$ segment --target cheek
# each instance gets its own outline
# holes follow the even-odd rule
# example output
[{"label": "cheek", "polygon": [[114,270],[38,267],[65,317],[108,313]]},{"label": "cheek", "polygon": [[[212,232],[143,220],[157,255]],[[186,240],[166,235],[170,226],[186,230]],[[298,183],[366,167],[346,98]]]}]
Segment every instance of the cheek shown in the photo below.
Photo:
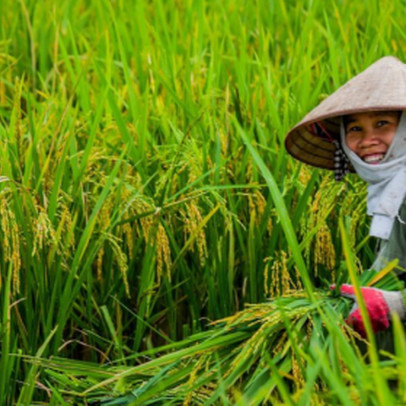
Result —
[{"label": "cheek", "polygon": [[347,147],[354,152],[356,152],[357,146],[357,140],[355,138],[351,137],[348,137],[345,139]]},{"label": "cheek", "polygon": [[389,146],[393,141],[396,133],[396,130],[394,130],[394,131],[388,134],[386,138],[386,142]]}]

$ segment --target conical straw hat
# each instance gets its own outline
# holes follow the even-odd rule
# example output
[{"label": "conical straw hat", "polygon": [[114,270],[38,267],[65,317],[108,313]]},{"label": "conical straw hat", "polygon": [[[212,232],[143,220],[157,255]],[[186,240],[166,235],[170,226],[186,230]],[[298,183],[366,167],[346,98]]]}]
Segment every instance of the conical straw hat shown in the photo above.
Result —
[{"label": "conical straw hat", "polygon": [[393,110],[406,110],[406,65],[394,57],[388,56],[378,60],[362,72],[347,82],[322,102],[303,118],[287,135],[285,145],[289,153],[297,159],[313,166],[329,169],[334,169],[334,157],[335,147],[332,141],[339,138],[339,125],[341,116],[359,112]]}]

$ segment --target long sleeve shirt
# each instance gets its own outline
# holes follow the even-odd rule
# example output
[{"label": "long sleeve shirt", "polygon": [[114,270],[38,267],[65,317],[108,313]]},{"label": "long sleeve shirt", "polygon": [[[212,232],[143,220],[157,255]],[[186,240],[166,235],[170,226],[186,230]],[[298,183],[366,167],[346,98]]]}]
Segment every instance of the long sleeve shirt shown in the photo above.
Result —
[{"label": "long sleeve shirt", "polygon": [[[396,217],[394,225],[388,240],[382,242],[377,256],[371,268],[376,271],[383,269],[387,264],[397,258],[398,262],[394,272],[397,274],[398,278],[406,282],[406,198],[405,198],[400,208],[398,216]],[[397,302],[396,311],[402,318],[405,314],[406,310],[406,290],[402,290],[401,294],[403,298],[403,306]]]},{"label": "long sleeve shirt", "polygon": [[406,198],[402,204],[390,235],[389,239],[385,241],[382,241],[378,254],[371,268],[377,271],[382,269],[391,261],[398,258],[398,264],[396,268],[396,272],[400,279],[406,280]]}]

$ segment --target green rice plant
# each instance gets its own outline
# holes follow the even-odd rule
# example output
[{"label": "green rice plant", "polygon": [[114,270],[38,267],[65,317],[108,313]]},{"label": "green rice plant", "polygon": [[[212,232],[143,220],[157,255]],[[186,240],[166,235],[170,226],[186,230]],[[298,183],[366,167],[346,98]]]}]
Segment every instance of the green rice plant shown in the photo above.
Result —
[{"label": "green rice plant", "polygon": [[[215,327],[204,333],[190,339],[136,355],[137,359],[163,352],[173,351],[133,367],[90,367],[98,371],[95,375],[84,372],[91,364],[67,366],[65,360],[38,361],[49,373],[51,385],[66,395],[69,402],[100,402],[109,405],[166,404],[215,404],[219,402],[258,404],[265,402],[282,402],[290,404],[306,404],[310,402],[350,404],[359,401],[369,404],[380,404],[388,399],[392,402],[405,396],[400,390],[394,397],[389,391],[388,382],[398,375],[402,361],[396,360],[387,368],[382,369],[378,351],[360,291],[354,256],[351,250],[349,233],[341,219],[340,224],[341,238],[349,276],[357,290],[357,296],[367,328],[368,341],[363,340],[360,336],[344,325],[337,326],[336,320],[349,313],[349,303],[344,299],[322,291],[315,294],[305,267],[299,269],[303,280],[308,279],[310,289],[304,294],[293,291],[266,304],[251,305],[246,309],[216,323]],[[380,288],[391,290],[403,288],[395,276],[390,272],[395,264],[390,264],[378,274],[367,270],[361,277],[361,285],[377,283]],[[256,151],[242,134],[271,189],[278,210],[285,210],[283,200],[274,185],[272,176],[266,168]],[[300,256],[299,244],[291,238],[292,251],[296,250]],[[367,346],[364,356],[356,344],[362,341]],[[288,233],[291,226],[287,221],[285,226]],[[110,376],[103,380],[99,378],[104,374]],[[347,375],[342,376],[343,369]]]},{"label": "green rice plant", "polygon": [[[401,0],[328,4],[321,1],[166,1],[47,1],[0,1],[0,341],[0,403],[15,404],[22,392],[25,403],[45,401],[63,405],[63,398],[57,387],[36,385],[43,377],[20,356],[64,357],[87,362],[129,364],[128,356],[159,349],[205,331],[210,321],[224,318],[244,309],[245,304],[265,302],[270,294],[305,287],[309,295],[330,281],[346,279],[339,218],[344,215],[351,248],[357,253],[357,272],[369,266],[373,257],[373,242],[366,238],[368,227],[362,200],[365,190],[353,177],[343,185],[335,185],[331,177],[317,170],[311,171],[291,160],[283,149],[283,137],[291,126],[328,93],[377,58],[389,53],[404,58],[405,9]],[[252,398],[262,398],[260,380],[268,381],[266,374],[251,387]],[[280,378],[275,400],[289,399],[289,384],[285,391]],[[235,393],[235,401],[243,405],[245,393]],[[224,384],[218,396],[226,402],[227,389]],[[316,380],[321,366],[312,370]]]}]

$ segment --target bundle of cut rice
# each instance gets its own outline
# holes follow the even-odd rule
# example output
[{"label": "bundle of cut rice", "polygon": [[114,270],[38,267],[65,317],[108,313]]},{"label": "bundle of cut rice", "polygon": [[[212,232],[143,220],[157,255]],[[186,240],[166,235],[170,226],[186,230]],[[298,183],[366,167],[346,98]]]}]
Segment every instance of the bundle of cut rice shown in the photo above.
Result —
[{"label": "bundle of cut rice", "polygon": [[[371,377],[376,373],[361,352],[358,344],[362,339],[342,321],[348,313],[351,302],[330,291],[316,292],[314,301],[309,300],[304,292],[299,292],[264,303],[252,305],[232,316],[214,323],[208,331],[191,337],[183,341],[137,355],[138,365],[133,367],[108,365],[103,366],[54,358],[40,361],[48,376],[42,384],[52,383],[51,387],[66,400],[79,404],[127,405],[214,404],[259,404],[283,402],[295,404],[310,401],[321,404],[337,401],[374,399],[377,389]],[[399,363],[386,361],[385,368],[380,365],[383,381],[399,373]],[[380,280],[378,286],[387,289],[397,288],[395,278],[387,277]],[[370,279],[373,275],[369,273],[363,280]]]}]

